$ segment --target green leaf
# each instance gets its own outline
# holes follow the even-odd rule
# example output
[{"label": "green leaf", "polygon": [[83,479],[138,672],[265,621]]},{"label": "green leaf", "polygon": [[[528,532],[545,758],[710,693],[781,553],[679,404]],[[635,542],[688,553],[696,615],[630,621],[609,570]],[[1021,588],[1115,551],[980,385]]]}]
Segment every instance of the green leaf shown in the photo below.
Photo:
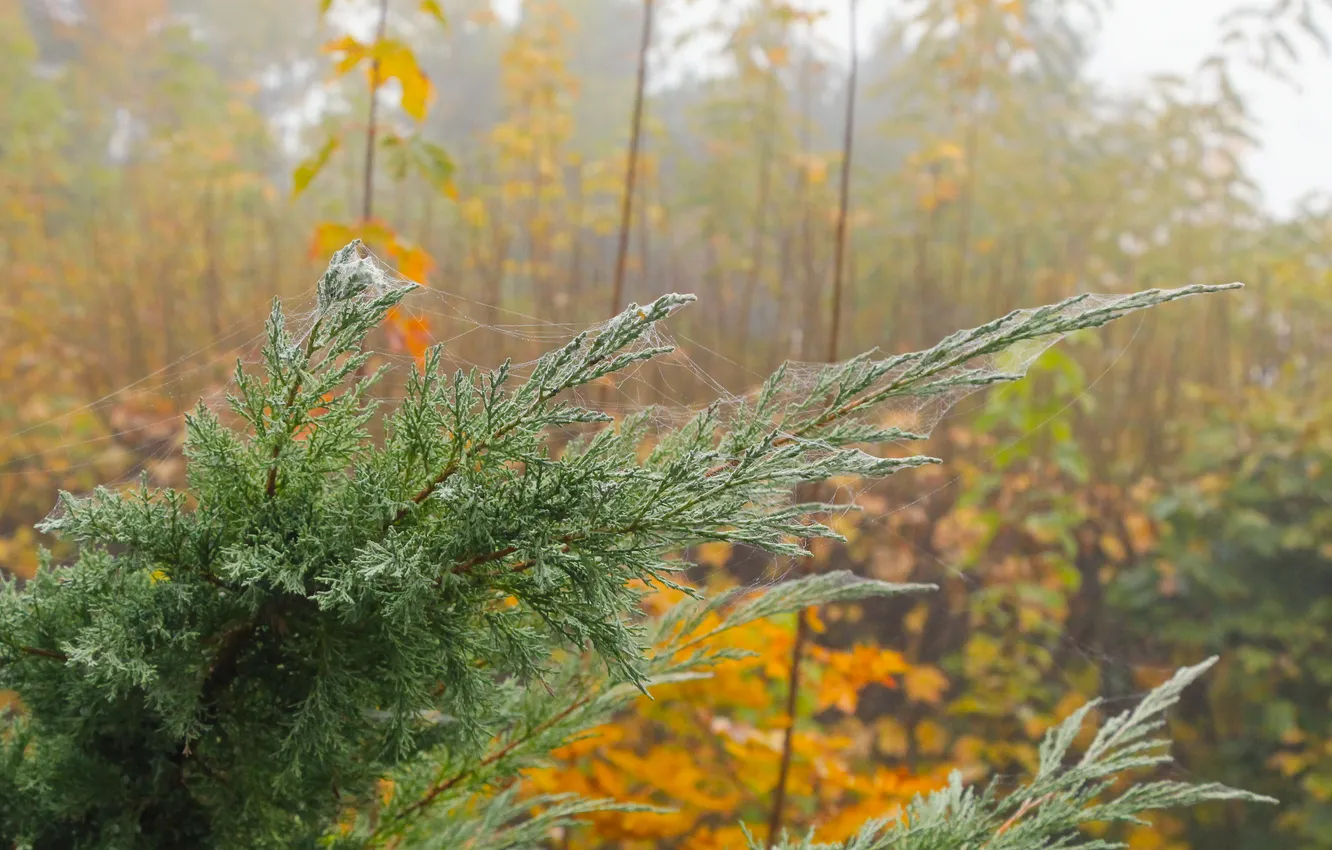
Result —
[{"label": "green leaf", "polygon": [[331,156],[340,145],[340,137],[330,136],[315,154],[299,163],[293,171],[293,196],[297,196],[305,190],[327,163]]},{"label": "green leaf", "polygon": [[434,143],[422,140],[420,144],[421,155],[419,162],[423,172],[440,191],[451,198],[456,200],[457,192],[453,179],[456,168],[454,161],[442,147]]},{"label": "green leaf", "polygon": [[390,133],[380,137],[379,143],[385,154],[385,163],[388,173],[396,180],[402,180],[406,175],[410,159],[414,159],[411,154],[409,140],[399,135]]}]

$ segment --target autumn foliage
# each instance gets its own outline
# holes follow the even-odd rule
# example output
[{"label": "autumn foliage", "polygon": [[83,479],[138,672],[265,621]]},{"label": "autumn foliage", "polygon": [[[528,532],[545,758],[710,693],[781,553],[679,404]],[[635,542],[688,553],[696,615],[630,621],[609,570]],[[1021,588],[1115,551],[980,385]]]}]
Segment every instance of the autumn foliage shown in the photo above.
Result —
[{"label": "autumn foliage", "polygon": [[[1255,194],[1246,162],[1255,117],[1235,82],[1251,52],[1282,66],[1310,40],[1293,7],[1230,21],[1231,37],[1188,76],[1158,78],[1136,94],[1111,93],[1084,72],[1096,35],[1082,1],[910,0],[878,34],[866,31],[849,210],[841,349],[914,350],[997,314],[1078,293],[1245,279],[1245,297],[1198,305],[1188,323],[1150,316],[1045,354],[1029,381],[968,402],[940,425],[926,450],[948,459],[902,483],[842,482],[867,509],[837,520],[847,542],[814,541],[812,568],[941,585],[940,594],[818,609],[796,718],[783,716],[795,617],[753,623],[724,638],[755,655],[725,664],[712,679],[667,685],[530,777],[532,791],[566,789],[674,808],[673,813],[601,813],[550,841],[570,847],[737,847],[736,821],[764,822],[777,778],[783,729],[795,723],[788,824],[832,841],[940,783],[951,769],[975,779],[1031,773],[1040,735],[1095,694],[1125,702],[1182,665],[1219,652],[1220,666],[1171,722],[1191,770],[1282,798],[1282,810],[1214,807],[1115,832],[1137,850],[1332,845],[1325,593],[1329,570],[1327,376],[1332,217],[1324,200],[1278,217]],[[198,397],[220,401],[237,356],[251,361],[270,299],[304,305],[329,253],[355,238],[426,293],[376,330],[381,364],[399,369],[442,341],[456,366],[526,360],[609,315],[643,2],[623,0],[524,0],[518,22],[482,1],[89,0],[77,4],[0,2],[0,263],[7,279],[0,322],[0,569],[31,577],[44,536],[34,530],[58,488],[84,493],[101,481],[180,483],[183,411]],[[634,196],[629,199],[626,300],[696,290],[706,306],[674,323],[680,354],[604,389],[604,406],[616,414],[656,402],[676,412],[722,393],[743,393],[781,360],[816,361],[827,348],[847,79],[831,2],[764,1],[675,21],[676,3],[659,0]],[[716,543],[690,552],[692,585],[709,592],[771,578],[789,566]]]}]

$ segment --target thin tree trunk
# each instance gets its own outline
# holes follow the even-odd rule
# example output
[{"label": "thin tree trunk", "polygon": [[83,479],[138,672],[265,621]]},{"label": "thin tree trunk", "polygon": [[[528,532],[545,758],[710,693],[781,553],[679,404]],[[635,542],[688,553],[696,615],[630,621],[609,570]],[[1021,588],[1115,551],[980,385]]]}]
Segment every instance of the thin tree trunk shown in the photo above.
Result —
[{"label": "thin tree trunk", "polygon": [[[847,104],[844,133],[839,208],[834,256],[832,308],[826,360],[835,362],[838,355],[843,279],[853,147],[856,91],[858,77],[857,0],[849,0],[850,34],[850,68],[848,80]],[[793,749],[794,734],[801,682],[801,665],[810,627],[806,611],[802,608],[797,615],[797,626],[792,649],[785,710],[787,724],[783,736],[783,745],[777,785],[774,791],[766,844],[770,849],[775,845],[782,827]]]},{"label": "thin tree trunk", "polygon": [[[366,144],[363,173],[362,221],[369,222],[373,213],[374,173],[375,167],[375,149],[377,130],[377,93],[381,84],[380,73],[380,61],[377,55],[372,60],[370,68],[369,100],[366,133]],[[374,43],[377,47],[384,39],[386,35],[389,1],[381,0],[377,29]]]},{"label": "thin tree trunk", "polygon": [[813,124],[812,109],[813,81],[810,74],[811,64],[811,53],[807,50],[803,64],[801,100],[802,124],[802,154],[805,158],[806,167],[801,169],[798,204],[801,211],[801,265],[803,272],[802,295],[803,306],[800,341],[795,355],[802,360],[811,358],[817,330],[819,291],[815,269],[812,206],[812,195],[808,168],[813,152],[812,128]]},{"label": "thin tree trunk", "polygon": [[615,315],[622,307],[625,271],[627,257],[640,144],[648,59],[652,38],[654,11],[654,0],[644,0],[643,21],[638,61],[637,77],[629,143],[615,268],[612,287],[609,315]]},{"label": "thin tree trunk", "polygon": [[749,344],[753,307],[766,259],[767,217],[771,184],[773,149],[773,137],[776,131],[775,104],[777,78],[774,70],[767,78],[764,108],[768,111],[767,120],[759,133],[759,180],[753,224],[750,263],[741,299],[739,319],[742,337],[741,349],[747,362],[754,346]]},{"label": "thin tree trunk", "polygon": [[[640,280],[644,282],[649,281],[652,271],[649,212],[650,206],[649,186],[646,179],[639,179],[638,184],[638,205],[639,213],[637,220],[639,235],[639,250],[640,262],[638,272]],[[621,297],[632,297],[628,293]]]},{"label": "thin tree trunk", "polygon": [[578,316],[583,306],[582,299],[585,288],[583,281],[583,237],[584,199],[584,166],[580,158],[575,169],[573,188],[573,208],[570,227],[571,233],[571,257],[568,290],[571,314]]},{"label": "thin tree trunk", "polygon": [[216,226],[216,187],[214,182],[210,180],[206,189],[205,200],[204,231],[203,248],[205,256],[205,266],[202,277],[202,286],[204,293],[205,308],[211,337],[216,340],[221,334],[221,303],[222,293],[220,276],[217,263]]}]

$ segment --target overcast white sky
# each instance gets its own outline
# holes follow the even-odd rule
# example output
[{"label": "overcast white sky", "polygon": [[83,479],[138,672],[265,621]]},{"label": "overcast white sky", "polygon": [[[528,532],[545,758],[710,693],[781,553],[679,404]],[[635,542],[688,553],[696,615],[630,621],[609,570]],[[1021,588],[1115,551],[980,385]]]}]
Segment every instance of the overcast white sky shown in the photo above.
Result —
[{"label": "overcast white sky", "polygon": [[[1301,196],[1310,191],[1332,192],[1332,62],[1319,56],[1310,47],[1300,74],[1301,92],[1254,72],[1246,72],[1236,81],[1259,122],[1258,135],[1263,148],[1252,156],[1249,164],[1273,211],[1287,213]],[[1165,72],[1188,73],[1219,44],[1218,20],[1229,10],[1242,4],[1242,0],[1113,0],[1113,9],[1106,15],[1092,67],[1093,74],[1112,86],[1126,88],[1140,86],[1150,74]],[[868,46],[874,27],[892,7],[893,0],[860,0],[863,48]],[[823,22],[825,38],[834,43],[845,42],[848,22],[845,3],[831,3],[836,10]],[[497,0],[496,6],[511,13],[519,0]],[[714,6],[719,0],[695,0],[694,8]],[[678,5],[667,0],[662,6]]]},{"label": "overcast white sky", "polygon": [[[1287,85],[1251,71],[1237,83],[1259,122],[1259,137],[1264,147],[1250,159],[1250,167],[1274,211],[1288,212],[1300,196],[1310,191],[1332,191],[1332,63],[1310,48],[1297,80],[1302,90],[1296,93]],[[1115,0],[1115,9],[1107,19],[1093,67],[1098,77],[1115,85],[1139,85],[1147,74],[1163,71],[1186,72],[1196,67],[1203,57],[1215,49],[1220,37],[1215,23],[1228,10],[1242,4],[1235,0]]]}]

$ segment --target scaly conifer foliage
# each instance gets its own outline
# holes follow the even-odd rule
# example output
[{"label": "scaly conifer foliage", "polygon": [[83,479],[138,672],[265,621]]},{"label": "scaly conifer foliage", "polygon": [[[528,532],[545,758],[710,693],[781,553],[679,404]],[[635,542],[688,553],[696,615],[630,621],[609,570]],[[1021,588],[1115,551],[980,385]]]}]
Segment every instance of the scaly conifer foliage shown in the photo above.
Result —
[{"label": "scaly conifer foliage", "polygon": [[[297,330],[275,302],[258,376],[238,366],[230,404],[235,426],[201,404],[187,420],[188,488],[66,495],[43,527],[78,546],[72,564],[45,563],[27,584],[7,580],[0,598],[0,687],[20,695],[0,728],[0,839],[12,847],[96,847],[533,846],[571,816],[613,804],[561,795],[520,800],[514,786],[523,771],[657,682],[701,674],[729,653],[706,640],[719,630],[809,605],[928,589],[830,573],[706,601],[689,598],[658,620],[645,620],[637,606],[643,584],[672,586],[670,553],[699,542],[724,541],[795,556],[802,538],[836,536],[815,518],[836,506],[790,502],[792,488],[836,476],[883,477],[933,460],[875,456],[857,446],[914,437],[865,415],[877,406],[910,396],[945,397],[1019,376],[966,366],[1018,343],[1101,325],[1125,313],[1217,287],[1147,292],[1084,309],[1074,300],[954,334],[927,352],[829,365],[808,393],[783,394],[784,372],[776,372],[752,401],[724,415],[714,405],[640,455],[648,417],[619,421],[573,403],[570,392],[670,349],[652,344],[652,328],[693,298],[671,294],[626,312],[539,359],[520,383],[508,364],[490,373],[444,375],[438,348],[411,374],[403,401],[381,417],[361,341],[413,288],[393,282],[353,243],[337,253],[318,286],[317,312]],[[1034,784],[1004,798],[952,788],[915,806],[903,824],[871,823],[854,845],[929,848],[1077,846],[1075,828],[1086,819],[1122,819],[1145,809],[1246,795],[1213,785],[1139,784],[1098,809],[1092,802],[1117,773],[1160,761],[1152,731],[1195,669],[1171,681],[1130,714],[1107,724],[1083,760],[1066,769],[1062,760],[1085,711],[1051,734]],[[604,424],[556,454],[547,441],[553,429]]]}]

